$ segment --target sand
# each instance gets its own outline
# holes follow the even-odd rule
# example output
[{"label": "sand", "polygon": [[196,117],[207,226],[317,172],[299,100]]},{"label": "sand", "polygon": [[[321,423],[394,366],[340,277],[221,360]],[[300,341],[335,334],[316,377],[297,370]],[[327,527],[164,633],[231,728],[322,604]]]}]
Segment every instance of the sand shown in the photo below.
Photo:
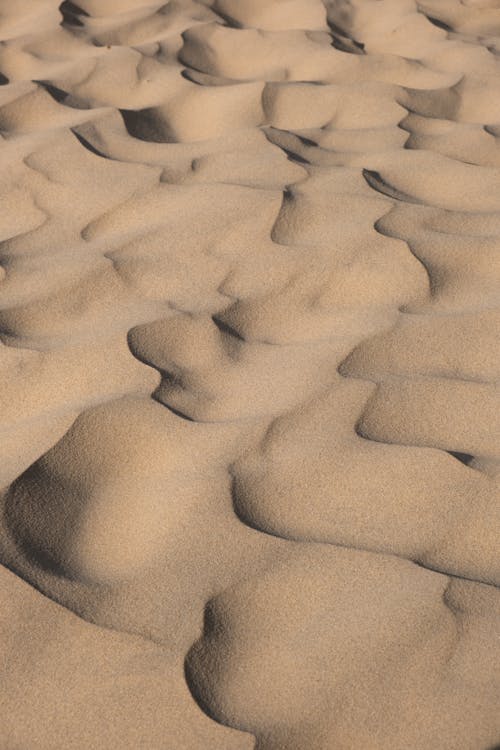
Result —
[{"label": "sand", "polygon": [[0,0],[0,128],[2,160],[0,231],[0,750],[495,750],[500,744],[500,253],[500,2],[496,0],[168,0]]}]

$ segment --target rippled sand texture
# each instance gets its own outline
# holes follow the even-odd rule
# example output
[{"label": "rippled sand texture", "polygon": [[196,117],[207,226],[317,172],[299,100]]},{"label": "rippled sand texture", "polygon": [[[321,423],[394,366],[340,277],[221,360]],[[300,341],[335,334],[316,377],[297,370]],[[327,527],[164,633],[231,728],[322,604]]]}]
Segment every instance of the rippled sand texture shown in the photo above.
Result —
[{"label": "rippled sand texture", "polygon": [[500,742],[500,451],[500,0],[102,0],[0,0],[0,123],[2,160],[0,230],[1,508],[0,535],[0,750],[493,750]]}]

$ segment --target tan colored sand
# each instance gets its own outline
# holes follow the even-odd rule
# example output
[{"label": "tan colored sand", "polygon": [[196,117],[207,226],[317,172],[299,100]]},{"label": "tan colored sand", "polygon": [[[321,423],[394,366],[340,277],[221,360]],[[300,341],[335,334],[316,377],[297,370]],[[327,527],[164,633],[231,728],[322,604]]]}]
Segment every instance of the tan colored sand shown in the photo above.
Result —
[{"label": "tan colored sand", "polygon": [[0,201],[0,750],[492,750],[500,744],[499,388],[500,224],[500,3],[495,0],[167,0],[0,0]]}]

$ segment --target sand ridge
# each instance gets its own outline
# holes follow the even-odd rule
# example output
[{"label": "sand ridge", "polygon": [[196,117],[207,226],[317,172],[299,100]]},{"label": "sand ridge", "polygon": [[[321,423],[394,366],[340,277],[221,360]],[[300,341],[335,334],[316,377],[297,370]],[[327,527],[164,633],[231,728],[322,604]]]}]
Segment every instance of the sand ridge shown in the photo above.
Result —
[{"label": "sand ridge", "polygon": [[0,287],[1,457],[0,578],[2,649],[0,749],[25,750],[148,748],[152,750],[358,750],[491,750],[500,741],[498,620],[499,608],[499,349],[500,117],[498,64],[500,5],[496,0],[193,0],[0,1],[0,131],[4,165],[0,181]]}]

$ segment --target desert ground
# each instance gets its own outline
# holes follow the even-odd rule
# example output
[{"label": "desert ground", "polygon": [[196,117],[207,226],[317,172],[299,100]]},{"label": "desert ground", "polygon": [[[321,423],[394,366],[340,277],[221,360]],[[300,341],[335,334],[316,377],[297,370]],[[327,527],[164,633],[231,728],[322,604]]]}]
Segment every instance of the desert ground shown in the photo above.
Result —
[{"label": "desert ground", "polygon": [[498,750],[500,738],[500,0],[75,0],[0,0],[0,665],[0,750]]}]

